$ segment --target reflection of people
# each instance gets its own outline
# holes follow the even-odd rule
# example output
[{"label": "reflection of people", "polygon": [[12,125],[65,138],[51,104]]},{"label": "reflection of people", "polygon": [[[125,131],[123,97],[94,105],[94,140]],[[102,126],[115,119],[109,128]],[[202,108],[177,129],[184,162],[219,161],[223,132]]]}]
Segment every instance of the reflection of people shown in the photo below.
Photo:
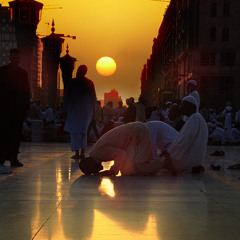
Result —
[{"label": "reflection of people", "polygon": [[161,167],[172,168],[165,164],[165,160],[153,159],[152,152],[148,127],[143,123],[139,122],[133,122],[135,123],[130,123],[119,126],[111,130],[102,136],[95,144],[92,149],[90,153],[90,158],[82,159],[79,165],[80,169],[86,174],[97,173],[103,169],[101,164],[102,162],[114,160],[114,164],[110,170],[104,171],[100,175],[117,175],[120,170],[122,175],[139,175],[156,174]]},{"label": "reflection of people", "polygon": [[12,49],[10,52],[10,63],[7,65],[0,68],[0,82],[1,86],[0,91],[0,108],[3,114],[0,119],[0,135],[1,133],[0,142],[0,166],[3,167],[5,160],[10,160],[11,166],[15,167],[19,167],[24,165],[18,160],[18,155],[20,142],[21,132],[24,120],[26,116],[27,111],[30,105],[30,93],[27,72],[23,69],[19,67],[20,55],[20,51],[16,49]]},{"label": "reflection of people", "polygon": [[[96,173],[102,170],[101,162],[114,160],[114,164],[110,170],[100,173],[100,175],[116,175],[120,169],[122,175],[135,175],[156,174],[163,168],[168,168],[175,176],[177,170],[181,171],[190,169],[194,172],[199,172],[203,171],[202,162],[205,155],[208,137],[208,131],[204,118],[198,113],[196,113],[196,108],[197,104],[195,98],[191,96],[188,96],[182,99],[182,107],[183,113],[189,117],[187,121],[177,136],[172,138],[172,142],[171,145],[159,159],[154,159],[152,155],[151,139],[149,128],[145,124],[138,122],[127,124],[117,127],[101,137],[96,143],[90,153],[90,157],[80,162],[80,169],[86,174]],[[162,148],[161,151],[166,150],[166,144],[162,144]],[[163,131],[162,134],[169,135],[168,131]],[[163,139],[165,138],[159,135],[156,139],[156,143],[160,137]],[[166,141],[169,145],[170,140]]]},{"label": "reflection of people", "polygon": [[[71,137],[71,147],[72,151],[75,151],[75,155],[71,158],[76,159],[84,156],[84,152],[87,147],[87,132],[89,124],[91,121],[95,109],[96,101],[96,96],[94,84],[91,80],[87,79],[85,76],[87,72],[87,66],[81,64],[77,71],[76,78],[70,80],[65,90],[64,99],[64,108],[67,113],[67,117],[65,125],[64,130],[70,133]],[[81,148],[81,155],[78,154]]]}]

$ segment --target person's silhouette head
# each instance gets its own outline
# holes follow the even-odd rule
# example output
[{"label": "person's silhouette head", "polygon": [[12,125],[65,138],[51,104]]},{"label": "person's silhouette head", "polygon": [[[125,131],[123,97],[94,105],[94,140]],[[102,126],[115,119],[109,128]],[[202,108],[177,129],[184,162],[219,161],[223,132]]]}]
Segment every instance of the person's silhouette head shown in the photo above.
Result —
[{"label": "person's silhouette head", "polygon": [[76,76],[78,77],[76,78],[80,78],[85,76],[87,72],[88,69],[86,65],[80,65],[78,68]]},{"label": "person's silhouette head", "polygon": [[9,59],[11,64],[18,66],[20,61],[20,52],[19,50],[14,48],[15,49],[11,49],[10,52]]}]

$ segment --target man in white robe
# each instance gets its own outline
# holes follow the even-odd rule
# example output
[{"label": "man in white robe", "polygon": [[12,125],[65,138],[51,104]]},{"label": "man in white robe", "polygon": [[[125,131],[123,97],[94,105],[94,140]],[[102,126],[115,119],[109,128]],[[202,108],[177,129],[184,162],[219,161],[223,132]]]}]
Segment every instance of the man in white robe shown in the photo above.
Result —
[{"label": "man in white robe", "polygon": [[202,164],[206,151],[207,144],[208,138],[208,129],[206,123],[204,119],[200,113],[196,112],[197,103],[195,98],[191,96],[188,96],[182,99],[182,108],[183,114],[187,116],[188,118],[178,135],[172,143],[171,147],[169,148],[167,157],[169,157],[178,171],[196,169],[203,169]]},{"label": "man in white robe", "polygon": [[199,94],[197,90],[197,81],[193,80],[189,80],[187,84],[187,91],[189,95],[189,96],[193,96],[196,100],[197,104],[197,108],[196,112],[199,112],[200,102],[200,98]]},{"label": "man in white robe", "polygon": [[[123,175],[137,175],[156,174],[163,168],[169,169],[173,175],[177,175],[177,170],[181,171],[190,169],[200,173],[203,169],[202,162],[205,155],[208,137],[208,131],[206,123],[202,116],[198,113],[196,113],[196,106],[197,104],[195,98],[191,96],[188,96],[183,99],[182,104],[183,114],[186,114],[189,118],[171,145],[168,151],[161,157],[156,159],[152,155],[152,150],[149,127],[142,123],[138,122],[126,124],[115,128],[104,135],[96,142],[90,153],[90,157],[81,161],[79,166],[82,172],[86,174],[98,173],[102,168],[101,163],[105,161],[109,161],[114,160],[114,164],[110,170],[104,171],[99,173],[101,175],[117,175],[120,170]],[[156,140],[163,138],[164,140],[164,136],[159,137],[161,132]],[[163,135],[168,135],[170,131],[166,131]],[[168,145],[161,144],[162,149]]]},{"label": "man in white robe", "polygon": [[153,156],[156,158],[159,158],[163,152],[168,150],[172,143],[175,139],[177,137],[178,133],[175,129],[168,124],[164,122],[160,121],[151,121],[144,123],[148,126],[150,134],[150,138],[152,149]]},{"label": "man in white robe", "polygon": [[[96,96],[94,84],[91,80],[87,79],[85,76],[87,72],[87,66],[82,65],[78,67],[76,78],[70,80],[65,90],[64,97],[64,108],[67,114],[67,117],[65,125],[64,130],[70,133],[71,137],[71,147],[72,151],[75,151],[75,155],[71,158],[76,159],[84,157],[85,151],[87,147],[87,131],[95,110],[96,102]],[[81,148],[81,155],[78,154]]]},{"label": "man in white robe", "polygon": [[120,170],[121,175],[149,175],[157,174],[162,167],[167,168],[171,170],[172,166],[169,160],[161,159],[153,159],[149,133],[149,129],[144,123],[138,122],[134,122],[119,126],[109,131],[100,138],[95,144],[89,154],[90,157],[81,160],[79,166],[82,172],[86,174],[98,173],[102,168],[101,163],[114,160],[114,165],[108,170],[99,173],[101,175],[117,175]]}]

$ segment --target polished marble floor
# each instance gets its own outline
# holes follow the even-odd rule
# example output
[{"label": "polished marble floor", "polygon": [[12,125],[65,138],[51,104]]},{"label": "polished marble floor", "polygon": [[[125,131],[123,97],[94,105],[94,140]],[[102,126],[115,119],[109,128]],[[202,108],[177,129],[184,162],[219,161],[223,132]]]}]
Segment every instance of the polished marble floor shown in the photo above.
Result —
[{"label": "polished marble floor", "polygon": [[[24,164],[24,168],[15,168],[11,175],[0,175],[0,240],[7,240],[89,240],[142,240],[240,240],[240,170],[228,170],[228,166],[240,162],[240,146],[231,146],[225,147],[209,146],[205,160],[206,172],[200,175],[184,174],[174,177],[167,174],[153,177],[108,177],[83,176],[79,169],[77,161],[69,159],[72,155],[69,144],[61,143],[22,143],[21,148],[20,159]],[[210,157],[209,153],[219,149],[225,151],[225,156],[219,157]],[[208,165],[213,162],[223,167],[218,171],[210,170]]]}]

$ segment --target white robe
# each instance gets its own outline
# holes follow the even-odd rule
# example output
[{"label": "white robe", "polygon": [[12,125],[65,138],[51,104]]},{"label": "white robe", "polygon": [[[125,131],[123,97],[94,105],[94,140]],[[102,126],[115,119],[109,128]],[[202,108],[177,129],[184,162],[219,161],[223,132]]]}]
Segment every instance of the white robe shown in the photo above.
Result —
[{"label": "white robe", "polygon": [[190,169],[195,166],[201,165],[206,153],[206,150],[208,138],[208,129],[205,121],[203,117],[199,113],[195,113],[189,117],[187,121],[184,125],[176,138],[173,142],[168,152],[170,156],[173,160],[173,163],[179,171],[184,170]]},{"label": "white robe", "polygon": [[154,159],[152,155],[151,146],[148,127],[144,123],[138,122],[134,122],[119,126],[109,131],[102,136],[95,144],[91,150],[89,154],[93,158],[100,163],[102,162],[114,160],[114,165],[110,168],[116,171],[120,170],[122,175],[139,175],[154,174],[158,172],[163,166],[164,161],[159,159]]},{"label": "white robe", "polygon": [[225,116],[224,127],[224,142],[233,142],[232,129],[231,117],[231,113],[229,112],[227,112]]},{"label": "white robe", "polygon": [[168,124],[165,123],[161,121],[151,121],[144,123],[148,126],[150,133],[150,137],[152,148],[152,152],[154,157],[158,158],[163,151],[168,150],[171,144],[174,140],[177,137],[178,133],[175,129]]},{"label": "white robe", "polygon": [[91,80],[86,80],[89,82],[88,86],[84,86],[85,89],[83,90],[83,86],[80,81],[76,79],[72,79],[68,84],[64,94],[64,108],[67,113],[67,119],[65,125],[64,130],[71,133],[77,133],[86,134],[89,124],[92,119],[95,110],[96,102],[96,97],[94,85]]},{"label": "white robe", "polygon": [[200,97],[197,91],[195,89],[194,91],[189,93],[189,96],[192,96],[196,99],[197,103],[197,112],[199,112],[200,102]]}]

